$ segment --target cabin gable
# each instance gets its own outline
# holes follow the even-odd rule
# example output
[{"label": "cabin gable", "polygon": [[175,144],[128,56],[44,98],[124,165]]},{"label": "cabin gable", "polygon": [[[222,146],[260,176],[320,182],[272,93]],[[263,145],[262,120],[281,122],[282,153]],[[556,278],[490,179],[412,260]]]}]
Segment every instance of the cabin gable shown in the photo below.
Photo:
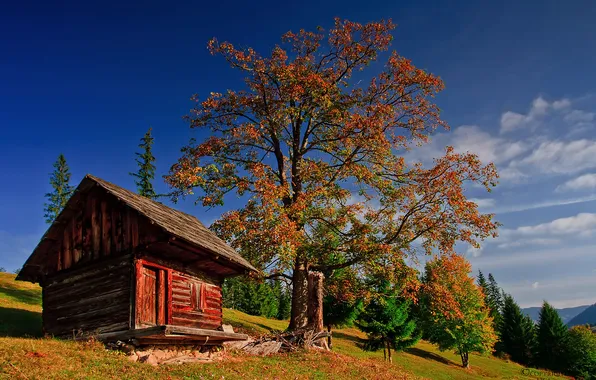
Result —
[{"label": "cabin gable", "polygon": [[222,326],[222,284],[224,278],[256,270],[248,262],[195,218],[102,180],[88,175],[83,179],[62,211],[46,232],[19,274],[16,280],[39,282],[43,289],[43,328],[46,333],[62,337],[73,337],[92,334],[106,339],[130,337],[149,343],[180,340],[206,343],[211,336],[215,341],[241,339],[239,334],[213,331]]}]

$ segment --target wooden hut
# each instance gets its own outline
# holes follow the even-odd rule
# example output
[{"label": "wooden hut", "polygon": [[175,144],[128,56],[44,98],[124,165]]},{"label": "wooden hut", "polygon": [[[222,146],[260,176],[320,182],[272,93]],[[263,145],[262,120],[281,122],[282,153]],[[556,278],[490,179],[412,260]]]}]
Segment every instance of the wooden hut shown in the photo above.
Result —
[{"label": "wooden hut", "polygon": [[73,337],[94,335],[103,340],[117,340],[134,339],[140,344],[169,343],[194,344],[218,344],[225,340],[246,339],[245,335],[222,330],[222,285],[224,278],[248,273],[256,270],[251,264],[209,230],[196,218],[131,192],[101,179],[87,175],[79,185],[63,210],[46,232],[18,275],[17,280],[36,282],[42,286],[43,311],[42,316],[44,333],[60,337]]}]

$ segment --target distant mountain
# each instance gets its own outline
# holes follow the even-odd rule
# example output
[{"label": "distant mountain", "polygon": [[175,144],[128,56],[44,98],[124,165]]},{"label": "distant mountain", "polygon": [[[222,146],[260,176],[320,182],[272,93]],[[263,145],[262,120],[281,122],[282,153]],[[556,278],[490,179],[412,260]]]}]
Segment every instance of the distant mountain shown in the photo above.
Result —
[{"label": "distant mountain", "polygon": [[579,314],[566,323],[570,327],[578,325],[588,324],[588,323],[592,325],[596,324],[596,304],[590,306]]},{"label": "distant mountain", "polygon": [[[591,307],[591,305],[585,305],[569,308],[556,309],[564,323],[567,323],[587,309]],[[538,322],[539,320],[539,314],[541,307],[531,307],[522,309],[522,312],[530,317],[533,321]]]}]

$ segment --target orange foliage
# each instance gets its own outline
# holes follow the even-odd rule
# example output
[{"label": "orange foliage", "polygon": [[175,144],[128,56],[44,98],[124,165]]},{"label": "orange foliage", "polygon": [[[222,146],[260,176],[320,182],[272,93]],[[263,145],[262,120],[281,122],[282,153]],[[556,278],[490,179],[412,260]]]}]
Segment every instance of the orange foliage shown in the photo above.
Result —
[{"label": "orange foliage", "polygon": [[[196,106],[188,117],[191,127],[209,131],[211,137],[197,144],[193,142],[183,149],[183,154],[166,179],[183,196],[198,190],[198,200],[205,206],[222,205],[227,194],[234,193],[249,199],[244,207],[225,213],[214,226],[215,230],[255,264],[274,272],[291,272],[297,268],[325,270],[356,265],[368,268],[400,263],[404,256],[417,253],[411,243],[420,238],[425,252],[451,252],[457,240],[476,245],[478,240],[495,234],[496,225],[491,216],[480,214],[475,203],[466,199],[464,192],[466,182],[476,182],[490,191],[497,177],[494,165],[482,165],[476,155],[455,153],[451,148],[429,168],[406,162],[402,154],[426,142],[436,128],[447,128],[431,98],[444,88],[440,78],[415,67],[412,62],[394,52],[389,53],[383,70],[366,83],[352,76],[367,67],[389,49],[394,25],[390,20],[364,24],[337,19],[332,30],[288,32],[283,37],[283,44],[274,48],[269,56],[262,56],[252,49],[240,49],[227,42],[209,41],[211,54],[223,56],[231,66],[245,74],[245,89],[212,94],[202,101],[195,95]],[[333,233],[340,241],[332,247],[324,239]]]}]

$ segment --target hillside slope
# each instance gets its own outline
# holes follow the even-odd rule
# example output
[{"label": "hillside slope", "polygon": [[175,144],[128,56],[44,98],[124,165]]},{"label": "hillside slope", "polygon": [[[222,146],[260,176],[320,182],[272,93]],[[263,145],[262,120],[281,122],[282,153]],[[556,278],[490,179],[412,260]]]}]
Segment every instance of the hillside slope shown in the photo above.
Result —
[{"label": "hillside slope", "polygon": [[596,324],[596,304],[595,304],[585,309],[583,312],[582,312],[567,322],[567,326],[572,327],[578,325],[590,324],[592,325]]},{"label": "hillside slope", "polygon": [[[152,367],[145,364],[129,362],[122,353],[106,350],[97,342],[75,342],[39,337],[41,320],[40,289],[35,285],[14,281],[14,275],[0,272],[0,378],[47,379],[166,379],[203,379],[207,378],[244,379],[276,378],[281,379],[344,379],[348,378],[369,379],[408,379],[469,380],[481,378],[504,379],[562,379],[535,370],[530,371],[519,365],[491,357],[471,356],[471,370],[465,370],[460,367],[458,356],[450,352],[440,352],[432,345],[422,341],[415,347],[394,356],[394,364],[384,363],[381,352],[366,352],[357,347],[364,334],[355,329],[341,329],[334,332],[334,352],[321,352],[313,351],[290,354],[280,354],[267,357],[254,357],[231,353],[226,355],[226,360],[207,364],[192,364]],[[285,328],[288,322],[252,316],[233,310],[224,310],[225,322],[234,325],[236,329],[258,335]]]}]

